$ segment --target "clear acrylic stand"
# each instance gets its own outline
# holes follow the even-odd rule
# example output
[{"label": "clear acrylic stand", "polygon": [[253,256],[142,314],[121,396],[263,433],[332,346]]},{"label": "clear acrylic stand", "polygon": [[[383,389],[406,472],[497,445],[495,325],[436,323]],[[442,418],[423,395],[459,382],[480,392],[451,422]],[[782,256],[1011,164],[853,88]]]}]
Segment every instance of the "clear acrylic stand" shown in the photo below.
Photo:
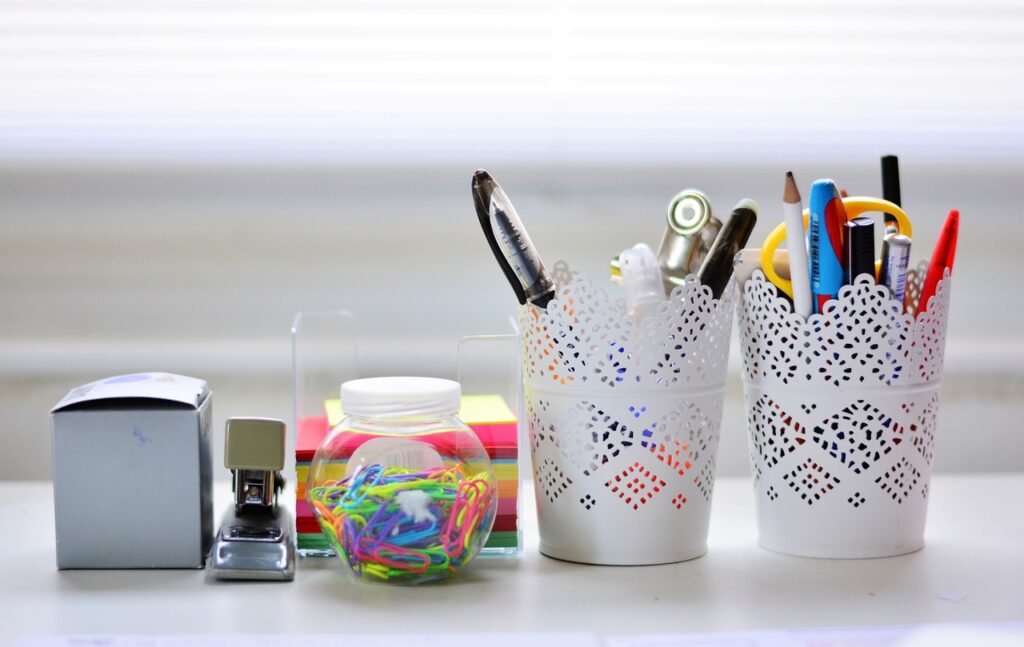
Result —
[{"label": "clear acrylic stand", "polygon": [[[505,418],[504,422],[511,420],[514,426],[494,427],[490,430],[494,435],[489,444],[493,446],[492,460],[499,482],[499,511],[491,536],[481,555],[512,556],[521,554],[523,543],[521,524],[521,504],[520,487],[522,474],[529,474],[528,463],[523,463],[524,453],[519,449],[524,447],[522,426],[517,422],[525,419],[522,414],[521,381],[519,371],[519,349],[518,334],[514,334],[467,336],[460,340],[458,346],[458,380],[463,388],[463,395],[485,404],[485,400],[499,396],[507,406],[509,413],[496,416]],[[482,422],[469,422],[480,434],[485,433]],[[495,403],[500,410],[501,402]],[[495,366],[504,368],[496,371]]]}]

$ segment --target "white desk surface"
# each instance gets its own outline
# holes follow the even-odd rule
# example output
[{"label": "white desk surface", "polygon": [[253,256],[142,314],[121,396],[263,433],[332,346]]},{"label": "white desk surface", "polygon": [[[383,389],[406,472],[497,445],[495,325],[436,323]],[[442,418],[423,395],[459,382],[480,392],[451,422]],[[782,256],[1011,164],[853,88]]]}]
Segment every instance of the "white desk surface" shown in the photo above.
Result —
[{"label": "white desk surface", "polygon": [[[480,559],[451,583],[416,588],[354,583],[346,580],[337,559],[300,559],[294,583],[208,582],[201,571],[56,571],[55,564],[51,484],[0,482],[0,637],[9,643],[25,633],[367,633],[477,631],[591,631],[600,634],[731,631],[752,629],[1024,620],[1024,474],[1000,475],[938,475],[933,480],[925,549],[917,553],[890,559],[838,561],[795,558],[772,553],[757,547],[752,492],[747,479],[725,478],[716,483],[708,555],[686,563],[653,567],[594,567],[555,561],[539,554],[532,498],[525,509],[526,550],[519,560]],[[228,502],[229,492],[217,490],[217,519]],[[967,596],[958,602],[941,599],[946,592]]]}]

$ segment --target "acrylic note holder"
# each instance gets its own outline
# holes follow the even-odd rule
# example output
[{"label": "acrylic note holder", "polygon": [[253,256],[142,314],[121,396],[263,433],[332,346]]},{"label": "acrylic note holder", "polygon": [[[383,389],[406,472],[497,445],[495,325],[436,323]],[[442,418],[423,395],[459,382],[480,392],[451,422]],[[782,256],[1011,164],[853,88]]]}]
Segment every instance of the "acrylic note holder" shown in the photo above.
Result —
[{"label": "acrylic note holder", "polygon": [[743,287],[738,309],[750,453],[761,546],[773,551],[810,557],[855,558],[899,555],[922,548],[936,429],[950,289],[949,275],[942,278],[925,314],[913,316],[925,272],[923,265],[908,276],[908,309],[890,298],[889,290],[863,275],[825,305],[824,313],[804,319],[798,316],[759,271]]},{"label": "acrylic note holder", "polygon": [[735,294],[731,286],[718,301],[692,276],[638,326],[627,314],[623,300],[613,301],[587,278],[570,272],[563,262],[553,270],[558,294],[543,311],[527,304],[519,312],[524,381],[542,552],[552,557],[584,563],[616,565],[658,564],[692,559],[705,553]]}]

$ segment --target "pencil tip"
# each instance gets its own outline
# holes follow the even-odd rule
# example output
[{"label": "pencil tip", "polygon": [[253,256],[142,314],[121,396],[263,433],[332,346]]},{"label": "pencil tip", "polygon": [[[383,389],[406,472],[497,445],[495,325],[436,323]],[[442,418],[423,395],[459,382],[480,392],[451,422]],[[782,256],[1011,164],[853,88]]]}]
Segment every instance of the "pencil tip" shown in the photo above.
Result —
[{"label": "pencil tip", "polygon": [[797,204],[802,200],[794,177],[790,170],[786,175],[784,193],[783,199],[786,204]]}]

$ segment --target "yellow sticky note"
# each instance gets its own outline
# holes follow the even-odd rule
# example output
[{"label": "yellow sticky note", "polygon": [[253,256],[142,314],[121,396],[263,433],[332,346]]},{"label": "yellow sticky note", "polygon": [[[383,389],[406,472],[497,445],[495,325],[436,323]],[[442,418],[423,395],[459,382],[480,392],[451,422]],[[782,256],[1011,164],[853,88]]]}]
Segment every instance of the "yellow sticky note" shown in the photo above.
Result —
[{"label": "yellow sticky note", "polygon": [[492,424],[515,423],[516,419],[514,414],[500,395],[494,394],[486,395],[462,395],[459,417],[462,421],[470,425],[475,424]]}]

